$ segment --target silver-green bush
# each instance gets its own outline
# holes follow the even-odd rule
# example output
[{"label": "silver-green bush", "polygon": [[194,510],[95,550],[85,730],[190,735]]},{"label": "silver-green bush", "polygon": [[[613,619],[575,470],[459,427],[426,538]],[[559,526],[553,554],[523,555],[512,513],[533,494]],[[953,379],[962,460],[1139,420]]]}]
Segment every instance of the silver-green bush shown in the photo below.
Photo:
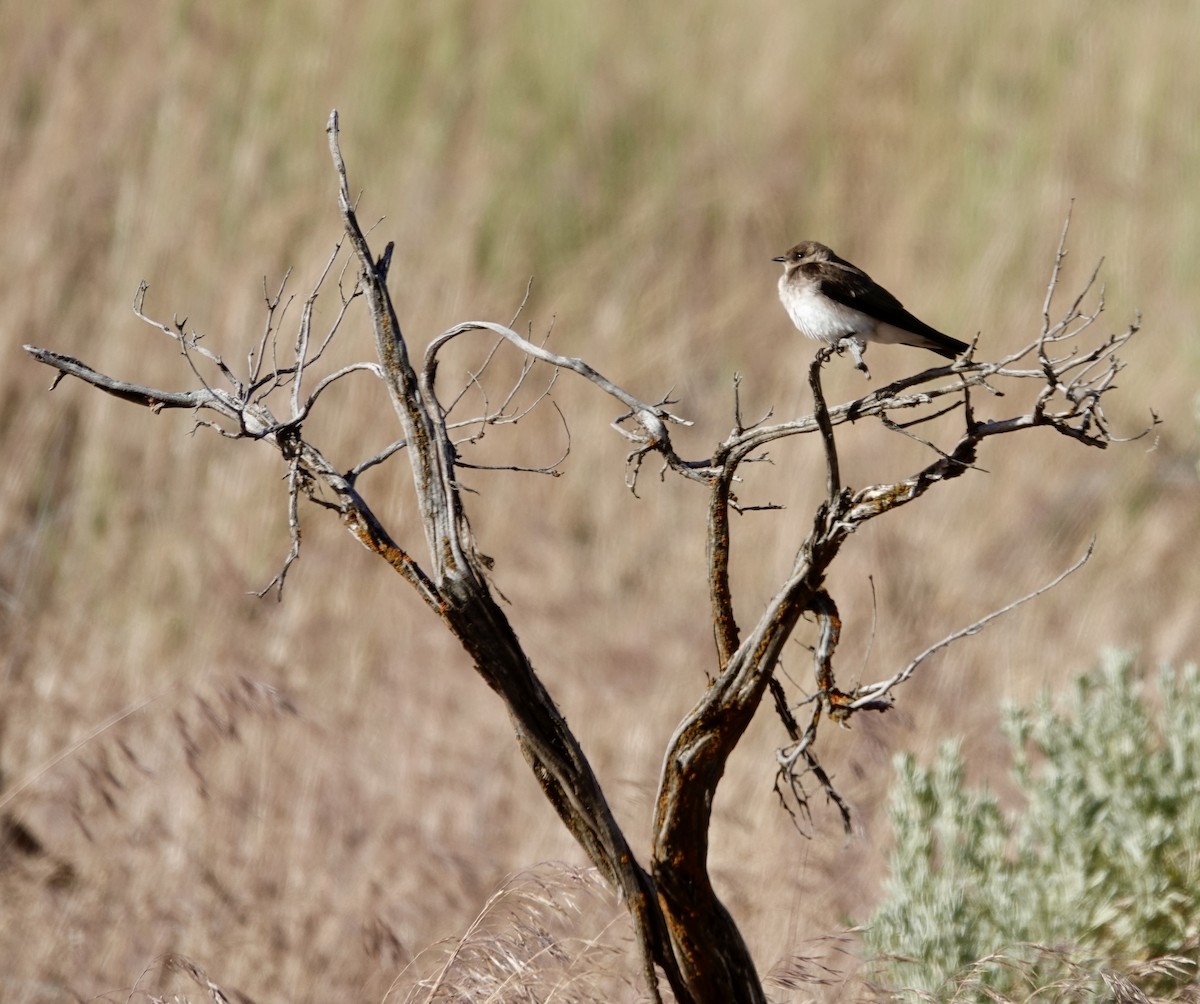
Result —
[{"label": "silver-green bush", "polygon": [[992,792],[965,787],[963,762],[954,744],[944,744],[932,769],[919,768],[910,755],[898,758],[899,781],[889,808],[896,836],[885,900],[868,925],[867,945],[879,959],[878,980],[890,988],[909,988],[926,999],[982,998],[994,993],[1028,1000],[1078,999],[1081,992],[1111,998],[1113,979],[1130,978],[1149,993],[1170,994],[1193,982],[1200,943],[1200,671],[1192,664],[1178,672],[1163,668],[1156,689],[1146,685],[1129,653],[1109,652],[1097,670],[1079,680],[1057,710],[1045,694],[1031,710],[1006,708],[1003,722],[1024,804],[1012,811],[1003,810]]}]

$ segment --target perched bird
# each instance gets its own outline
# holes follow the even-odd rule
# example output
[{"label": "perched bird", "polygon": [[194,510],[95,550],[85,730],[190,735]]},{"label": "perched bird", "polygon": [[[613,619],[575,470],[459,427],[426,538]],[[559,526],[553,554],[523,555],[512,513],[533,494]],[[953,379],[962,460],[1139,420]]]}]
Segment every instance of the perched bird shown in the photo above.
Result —
[{"label": "perched bird", "polygon": [[905,309],[899,300],[863,271],[834,253],[829,247],[814,241],[803,241],[772,261],[782,263],[784,271],[778,283],[780,299],[797,329],[809,338],[824,341],[836,347],[845,339],[858,369],[868,372],[861,356],[867,342],[896,343],[928,349],[948,359],[954,359],[969,347],[966,343],[946,335],[927,325]]}]

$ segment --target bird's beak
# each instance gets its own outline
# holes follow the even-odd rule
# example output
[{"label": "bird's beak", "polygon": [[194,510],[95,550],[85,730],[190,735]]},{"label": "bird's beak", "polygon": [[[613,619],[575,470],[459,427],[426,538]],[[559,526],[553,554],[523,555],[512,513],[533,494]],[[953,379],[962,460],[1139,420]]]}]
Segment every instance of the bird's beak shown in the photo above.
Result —
[{"label": "bird's beak", "polygon": [[771,260],[775,262],[782,263],[786,262],[786,256],[780,255],[782,256],[777,256],[771,259]]}]

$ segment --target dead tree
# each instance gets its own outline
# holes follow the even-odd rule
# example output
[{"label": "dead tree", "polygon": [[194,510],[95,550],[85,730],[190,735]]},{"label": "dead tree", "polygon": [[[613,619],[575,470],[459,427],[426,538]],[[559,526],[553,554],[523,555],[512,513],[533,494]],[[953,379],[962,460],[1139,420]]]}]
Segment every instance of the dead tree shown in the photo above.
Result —
[{"label": "dead tree", "polygon": [[[708,458],[687,461],[674,450],[670,431],[684,421],[670,410],[671,401],[643,401],[578,358],[558,355],[501,324],[478,321],[457,324],[434,339],[414,365],[387,285],[392,245],[376,257],[358,221],[339,144],[336,111],[327,127],[345,233],[303,308],[294,345],[283,347],[275,321],[284,290],[268,302],[268,322],[239,373],[180,323],[162,324],[144,313],[145,284],[135,297],[134,312],[175,342],[197,382],[191,391],[173,392],[116,379],[62,354],[26,345],[33,358],[92,386],[152,410],[185,409],[226,437],[266,442],[277,450],[287,464],[291,549],[272,585],[279,591],[300,547],[300,496],[333,511],[360,542],[391,565],[459,640],[484,680],[503,699],[524,755],[560,819],[629,908],[642,954],[642,970],[649,994],[657,1001],[664,976],[678,1002],[764,1002],[763,988],[738,927],[715,893],[706,868],[711,806],[727,761],[767,693],[790,738],[779,754],[776,788],[806,812],[809,784],[826,793],[848,821],[848,811],[819,763],[816,741],[822,719],[845,721],[860,711],[888,709],[894,691],[933,650],[982,627],[994,615],[953,634],[886,680],[843,690],[835,677],[834,658],[841,626],[836,603],[823,584],[827,571],[850,533],[972,469],[981,446],[991,437],[1043,428],[1100,449],[1114,441],[1102,405],[1122,364],[1117,356],[1139,325],[1086,344],[1082,338],[1104,306],[1084,307],[1096,275],[1056,320],[1051,313],[1065,251],[1065,228],[1044,305],[1041,332],[1021,349],[995,362],[977,361],[973,348],[956,361],[877,388],[852,402],[829,407],[822,390],[821,371],[835,350],[822,347],[807,372],[815,403],[813,415],[775,424],[737,422]],[[615,400],[623,411],[612,427],[630,442],[625,480],[634,489],[644,461],[652,456],[708,492],[707,538],[708,576],[718,669],[669,742],[655,805],[651,867],[638,863],[581,748],[532,666],[489,585],[488,562],[478,551],[463,500],[455,438],[468,423],[449,420],[450,405],[434,391],[439,355],[450,342],[476,332],[489,332],[524,358],[519,384],[536,364],[578,375]],[[740,508],[733,488],[743,466],[783,439],[812,434],[824,445],[826,491],[800,544],[790,573],[748,632],[737,625],[730,584],[731,514]],[[341,472],[304,433],[304,425],[334,383],[364,374],[386,385],[402,434],[387,450]],[[835,429],[867,419],[926,443],[934,459],[902,480],[852,489],[841,481]],[[362,473],[403,452],[411,465],[425,544],[423,558],[395,539],[358,489]],[[806,615],[818,623],[814,692],[793,705],[774,671],[797,622]],[[369,310],[377,358],[328,372],[320,366],[326,348],[360,296]],[[324,336],[313,332],[313,306],[347,239],[357,276]],[[977,418],[974,399],[1016,384],[1034,389],[1032,406],[1001,417]],[[948,412],[962,419],[956,441],[943,449],[917,436],[914,428]],[[512,419],[512,394],[471,421],[480,428]]]}]

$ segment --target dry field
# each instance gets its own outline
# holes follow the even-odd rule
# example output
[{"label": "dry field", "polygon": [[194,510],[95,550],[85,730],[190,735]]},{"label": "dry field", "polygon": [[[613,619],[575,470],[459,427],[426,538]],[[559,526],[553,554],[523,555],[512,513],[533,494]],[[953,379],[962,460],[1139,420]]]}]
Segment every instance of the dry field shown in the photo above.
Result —
[{"label": "dry field", "polygon": [[[1200,654],[1198,445],[1200,214],[1200,15],[1193,3],[701,2],[685,5],[561,2],[140,3],[54,0],[0,5],[0,451],[0,1001],[141,1000],[173,990],[204,998],[178,955],[257,1001],[399,1000],[446,961],[441,939],[464,934],[508,876],[546,862],[584,863],[520,760],[500,705],[409,589],[314,506],[304,508],[305,548],[281,604],[248,595],[271,578],[288,548],[282,465],[276,456],[64,382],[57,390],[18,346],[43,344],[132,379],[184,388],[187,364],[128,308],[140,279],[156,317],[184,316],[228,357],[240,359],[263,325],[263,279],[306,293],[340,233],[323,124],[336,105],[363,220],[383,219],[372,239],[397,241],[392,273],[400,314],[415,347],[461,319],[508,320],[535,276],[525,320],[646,399],[672,391],[694,424],[680,444],[702,456],[732,425],[732,374],[741,372],[745,412],[806,413],[809,355],[776,300],[773,256],[804,236],[822,240],[874,273],[924,319],[999,356],[1033,335],[1064,212],[1076,200],[1065,289],[1073,292],[1105,255],[1106,331],[1143,315],[1111,417],[1129,435],[1160,413],[1160,436],[1099,452],[1042,432],[995,442],[974,472],[852,538],[830,582],[845,619],[842,672],[865,679],[885,675],[935,639],[1056,575],[1097,535],[1096,558],[1066,584],[925,667],[893,712],[824,736],[824,756],[856,814],[852,837],[819,805],[812,840],[798,836],[770,790],[779,727],[763,714],[732,764],[715,809],[712,872],[781,1002],[839,992],[794,983],[797,955],[822,954],[852,973],[854,943],[812,943],[866,918],[881,893],[892,755],[960,735],[979,776],[1005,786],[997,709],[1086,670],[1104,645],[1137,646],[1148,664]],[[703,570],[703,491],[647,471],[636,499],[623,485],[623,444],[607,427],[615,412],[587,387],[562,378],[554,392],[573,434],[564,478],[478,472],[470,511],[522,639],[581,739],[636,847],[644,848],[662,749],[714,663]],[[630,1000],[619,908],[568,867],[521,880],[473,931],[476,949],[532,950],[518,921],[545,910],[569,954],[542,964],[542,1000]],[[736,526],[740,612],[752,617],[790,562],[824,478],[814,443],[781,448],[744,491],[788,510],[747,515]],[[310,431],[346,467],[396,436],[386,399],[362,380]],[[922,448],[866,423],[842,433],[846,482],[859,485],[905,472]],[[489,436],[480,449],[496,463],[554,458],[561,428],[547,421]],[[409,510],[402,462],[363,484],[404,538]],[[510,999],[493,957],[465,952],[456,964],[477,981],[472,999]],[[869,356],[878,383],[932,360],[885,346]],[[843,359],[830,383],[839,401],[862,392],[862,379]],[[345,359],[367,355],[370,336],[359,312],[346,332]],[[797,642],[785,668],[803,680],[807,653]]]}]

